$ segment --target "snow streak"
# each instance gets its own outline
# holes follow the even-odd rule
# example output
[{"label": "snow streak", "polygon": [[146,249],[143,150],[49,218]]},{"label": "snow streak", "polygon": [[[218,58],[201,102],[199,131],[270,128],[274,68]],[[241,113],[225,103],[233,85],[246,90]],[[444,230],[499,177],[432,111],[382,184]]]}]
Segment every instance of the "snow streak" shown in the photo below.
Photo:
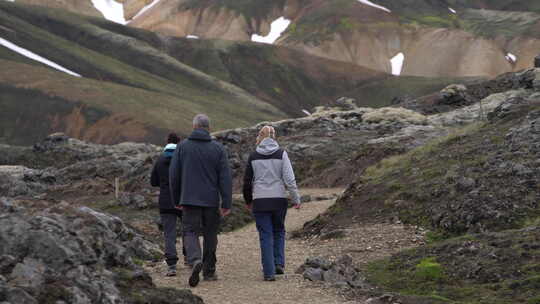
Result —
[{"label": "snow streak", "polygon": [[375,4],[368,0],[357,0],[360,2],[366,5],[374,7],[385,11],[389,13],[391,13],[391,12],[388,8]]},{"label": "snow streak", "polygon": [[142,8],[130,21],[131,21],[137,18],[143,14],[145,12],[150,9],[157,4],[161,0],[154,0],[149,4]]},{"label": "snow streak", "polygon": [[81,75],[67,69],[57,64],[38,55],[28,50],[18,46],[0,37],[0,45],[1,45],[24,56],[36,61],[43,63],[53,68],[61,71],[76,77],[81,77]]}]

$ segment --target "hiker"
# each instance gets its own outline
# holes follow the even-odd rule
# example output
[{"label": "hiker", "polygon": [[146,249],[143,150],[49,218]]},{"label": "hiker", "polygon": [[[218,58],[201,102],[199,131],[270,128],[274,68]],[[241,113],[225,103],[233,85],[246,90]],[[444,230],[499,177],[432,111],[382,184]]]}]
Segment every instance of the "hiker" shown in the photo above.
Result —
[{"label": "hiker", "polygon": [[[182,217],[182,211],[176,207],[170,195],[169,178],[169,167],[174,152],[179,141],[179,137],[173,132],[168,135],[167,143],[162,154],[159,157],[154,165],[151,175],[151,185],[154,187],[160,187],[159,201],[160,215],[165,241],[165,257],[168,268],[165,276],[176,276],[176,267],[178,259],[176,247],[177,229],[177,219]],[[183,249],[184,258],[185,260],[185,249]]]},{"label": "hiker", "polygon": [[[203,272],[203,278],[208,281],[214,281],[218,279],[216,272],[216,252],[218,239],[217,237],[221,216],[226,216],[230,213],[232,200],[232,180],[227,153],[222,145],[212,139],[209,132],[210,128],[210,119],[204,114],[197,114],[193,120],[193,131],[189,137],[178,145],[174,153],[170,168],[170,186],[174,204],[181,205],[183,212],[183,225],[184,241],[188,263],[192,264],[192,272],[188,282],[190,286],[195,287],[199,283],[201,269]],[[203,243],[203,251],[202,255],[199,238],[202,229]]]},{"label": "hiker", "polygon": [[275,281],[275,275],[284,274],[285,260],[285,228],[284,224],[288,206],[286,188],[292,197],[292,202],[295,209],[300,210],[300,197],[296,183],[293,169],[286,151],[282,150],[276,140],[276,133],[274,128],[270,126],[264,126],[260,131],[256,141],[257,149],[249,157],[244,177],[243,194],[247,206],[252,212],[255,218],[260,241],[263,275],[264,281]]}]

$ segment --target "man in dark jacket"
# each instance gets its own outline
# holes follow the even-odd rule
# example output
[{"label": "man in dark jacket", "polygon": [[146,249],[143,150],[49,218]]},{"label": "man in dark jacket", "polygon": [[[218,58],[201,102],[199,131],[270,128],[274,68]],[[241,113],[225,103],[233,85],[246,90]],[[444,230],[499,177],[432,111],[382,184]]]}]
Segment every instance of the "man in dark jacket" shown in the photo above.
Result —
[{"label": "man in dark jacket", "polygon": [[[232,201],[232,182],[227,153],[221,144],[212,140],[209,132],[210,126],[209,118],[203,114],[198,114],[193,120],[193,131],[189,138],[181,142],[176,149],[170,167],[170,184],[172,197],[174,203],[181,206],[183,211],[183,221],[184,241],[188,262],[194,266],[189,281],[190,286],[194,287],[198,285],[200,272],[203,271],[204,280],[217,280],[216,269],[216,260],[217,236],[221,216],[229,215]],[[199,241],[199,231],[202,227],[203,239],[203,254]]]},{"label": "man in dark jacket", "polygon": [[179,141],[178,137],[175,133],[171,133],[168,137],[166,146],[164,150],[157,160],[153,168],[151,176],[151,185],[155,187],[160,187],[159,201],[160,215],[163,228],[165,243],[165,256],[168,269],[166,276],[176,276],[176,266],[178,260],[176,246],[176,237],[177,219],[182,216],[182,211],[176,207],[172,200],[170,193],[169,178],[169,168],[173,154]]}]

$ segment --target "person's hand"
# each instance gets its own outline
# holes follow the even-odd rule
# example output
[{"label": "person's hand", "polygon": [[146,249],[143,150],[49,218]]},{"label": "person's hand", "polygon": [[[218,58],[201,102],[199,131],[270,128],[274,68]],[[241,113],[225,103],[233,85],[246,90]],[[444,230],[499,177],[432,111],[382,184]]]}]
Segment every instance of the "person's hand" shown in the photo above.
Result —
[{"label": "person's hand", "polygon": [[180,205],[176,205],[175,208],[179,210],[183,210],[183,207]]},{"label": "person's hand", "polygon": [[231,213],[231,209],[221,208],[220,210],[222,218],[223,217],[227,216]]},{"label": "person's hand", "polygon": [[251,213],[252,210],[252,206],[253,208],[252,204],[247,204],[246,207]]},{"label": "person's hand", "polygon": [[294,204],[293,208],[297,210],[300,210],[301,208],[301,204]]}]

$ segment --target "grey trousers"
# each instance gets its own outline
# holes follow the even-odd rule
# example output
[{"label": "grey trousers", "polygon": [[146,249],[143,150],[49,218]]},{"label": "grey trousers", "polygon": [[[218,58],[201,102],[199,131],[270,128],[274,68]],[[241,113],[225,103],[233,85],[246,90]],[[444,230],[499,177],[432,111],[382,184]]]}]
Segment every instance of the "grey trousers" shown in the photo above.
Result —
[{"label": "grey trousers", "polygon": [[[202,261],[203,265],[203,276],[212,276],[216,270],[216,253],[218,241],[217,237],[221,219],[218,208],[190,206],[183,206],[183,222],[184,244],[186,251],[188,263],[192,264],[198,261]],[[203,237],[203,248],[202,253],[199,238],[200,233]]]},{"label": "grey trousers", "polygon": [[178,215],[174,214],[163,213],[160,214],[162,222],[165,242],[165,257],[167,265],[172,266],[176,266],[178,259],[177,252],[176,248],[177,226]]}]

